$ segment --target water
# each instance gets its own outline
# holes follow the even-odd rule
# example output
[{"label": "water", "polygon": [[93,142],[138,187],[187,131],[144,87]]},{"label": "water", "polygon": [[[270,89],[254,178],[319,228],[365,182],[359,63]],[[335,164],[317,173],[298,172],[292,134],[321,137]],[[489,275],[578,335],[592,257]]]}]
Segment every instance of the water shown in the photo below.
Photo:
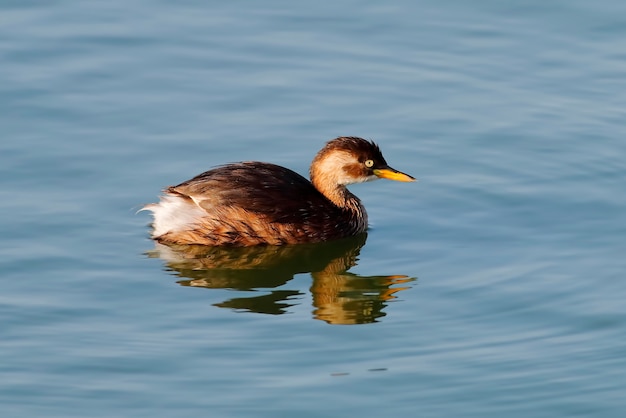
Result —
[{"label": "water", "polygon": [[[625,6],[619,1],[491,2],[337,2],[330,4],[183,2],[3,2],[0,51],[0,193],[1,267],[0,408],[6,417],[333,416],[622,416],[624,412],[626,312],[624,305],[626,198],[623,192],[626,106]],[[381,181],[352,187],[367,206],[372,226],[367,237],[292,254],[214,253],[220,264],[201,269],[194,260],[178,263],[148,240],[148,216],[135,210],[155,199],[160,189],[224,162],[254,159],[286,165],[302,174],[324,141],[340,135],[357,135],[378,140],[390,165],[421,179],[413,185]],[[257,268],[255,261],[269,259],[271,267]]]}]

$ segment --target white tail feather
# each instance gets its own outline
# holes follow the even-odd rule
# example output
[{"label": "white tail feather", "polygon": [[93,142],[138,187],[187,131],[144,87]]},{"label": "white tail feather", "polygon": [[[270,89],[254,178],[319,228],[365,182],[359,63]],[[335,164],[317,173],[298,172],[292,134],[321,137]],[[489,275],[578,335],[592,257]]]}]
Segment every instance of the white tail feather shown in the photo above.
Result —
[{"label": "white tail feather", "polygon": [[189,230],[194,228],[200,218],[207,215],[205,211],[194,203],[182,197],[170,194],[165,194],[161,197],[160,202],[151,204],[145,206],[140,210],[148,210],[153,212],[154,219],[152,237],[157,238],[170,232],[176,232]]}]

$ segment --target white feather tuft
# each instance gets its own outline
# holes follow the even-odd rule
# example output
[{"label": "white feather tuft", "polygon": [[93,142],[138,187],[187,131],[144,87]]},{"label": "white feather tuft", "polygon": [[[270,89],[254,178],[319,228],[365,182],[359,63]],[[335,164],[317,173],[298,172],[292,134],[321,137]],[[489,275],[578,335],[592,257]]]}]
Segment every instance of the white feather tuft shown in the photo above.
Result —
[{"label": "white feather tuft", "polygon": [[193,229],[199,219],[206,215],[205,211],[195,204],[181,197],[170,194],[164,194],[161,198],[159,203],[155,203],[147,205],[140,210],[148,210],[153,212],[154,219],[152,237],[156,238],[170,232],[178,232]]}]

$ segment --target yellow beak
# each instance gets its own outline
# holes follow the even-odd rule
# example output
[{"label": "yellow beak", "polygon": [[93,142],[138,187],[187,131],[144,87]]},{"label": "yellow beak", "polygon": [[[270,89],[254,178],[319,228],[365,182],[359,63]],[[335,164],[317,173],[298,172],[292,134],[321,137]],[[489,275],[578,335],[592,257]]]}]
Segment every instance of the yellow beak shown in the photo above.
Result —
[{"label": "yellow beak", "polygon": [[396,181],[407,182],[412,182],[417,180],[411,176],[396,170],[390,167],[385,167],[378,169],[374,169],[373,172],[377,177]]}]

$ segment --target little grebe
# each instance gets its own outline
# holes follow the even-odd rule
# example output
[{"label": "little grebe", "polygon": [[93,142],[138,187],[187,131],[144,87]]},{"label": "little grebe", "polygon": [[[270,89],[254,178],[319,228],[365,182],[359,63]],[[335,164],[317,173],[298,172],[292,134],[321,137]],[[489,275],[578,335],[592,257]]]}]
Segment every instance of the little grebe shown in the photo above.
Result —
[{"label": "little grebe", "polygon": [[313,160],[310,170],[311,182],[288,168],[262,162],[244,162],[225,165],[212,169],[178,185],[166,188],[158,203],[146,205],[142,210],[152,210],[154,218],[152,238],[160,242],[176,244],[199,244],[213,246],[249,246],[263,244],[275,245],[320,242],[356,235],[367,230],[367,214],[360,200],[346,189],[346,185],[382,178],[408,182],[416,179],[388,166],[379,148],[374,142],[355,137],[340,137],[328,142]]}]

